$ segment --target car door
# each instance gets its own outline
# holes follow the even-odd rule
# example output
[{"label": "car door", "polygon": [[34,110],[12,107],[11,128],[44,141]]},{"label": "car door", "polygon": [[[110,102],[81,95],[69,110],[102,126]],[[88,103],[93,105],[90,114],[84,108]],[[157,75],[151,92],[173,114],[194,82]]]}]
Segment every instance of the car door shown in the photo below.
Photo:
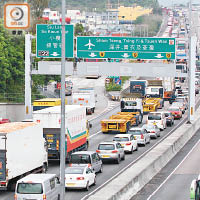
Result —
[{"label": "car door", "polygon": [[88,168],[86,170],[86,175],[88,182],[89,180],[89,185],[93,184],[93,173],[92,169]]},{"label": "car door", "polygon": [[134,136],[132,134],[130,137],[130,141],[132,145],[132,148],[135,149],[136,149],[136,140],[134,140]]},{"label": "car door", "polygon": [[91,156],[91,159],[92,163],[91,161],[92,167],[92,168],[96,173],[98,170],[98,165],[97,167],[98,163],[97,162],[95,153],[94,152]]},{"label": "car door", "polygon": [[120,157],[122,158],[124,155],[124,149],[120,143],[117,143],[117,147],[119,152],[120,152]]},{"label": "car door", "polygon": [[143,130],[144,137],[147,143],[150,141],[150,136],[146,129]]}]

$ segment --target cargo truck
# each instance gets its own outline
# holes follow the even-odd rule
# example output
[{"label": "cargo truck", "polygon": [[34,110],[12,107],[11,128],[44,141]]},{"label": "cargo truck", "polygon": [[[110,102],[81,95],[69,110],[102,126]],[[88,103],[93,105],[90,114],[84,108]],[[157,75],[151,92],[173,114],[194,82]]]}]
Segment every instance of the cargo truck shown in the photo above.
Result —
[{"label": "cargo truck", "polygon": [[85,106],[86,110],[86,114],[90,114],[94,113],[96,105],[96,97],[95,92],[93,88],[79,88],[78,90],[73,92],[72,97],[72,104],[74,105],[78,105]]},{"label": "cargo truck", "polygon": [[146,93],[147,81],[145,80],[130,80],[130,93],[139,94],[141,94],[141,97],[144,97]]},{"label": "cargo truck", "polygon": [[143,105],[142,98],[126,97],[122,97],[124,98],[121,98],[120,106],[121,110],[121,112],[126,112],[131,113],[135,115],[135,117],[138,117],[138,119],[137,119],[139,123],[142,123],[143,117]]},{"label": "cargo truck", "polygon": [[[77,151],[82,150],[86,150],[88,147],[88,137],[89,133],[88,131],[89,129],[86,117],[85,107],[78,105],[66,105],[65,107],[65,111],[66,141],[65,140],[66,148],[66,159],[67,161],[70,157],[71,153]],[[52,107],[40,110],[33,112],[33,120],[36,122],[41,124],[43,128],[43,135],[46,140],[47,140],[48,146],[48,158],[51,160],[59,160],[60,158],[60,137],[61,115],[61,107],[59,106],[54,106],[56,107]]]},{"label": "cargo truck", "polygon": [[31,173],[46,172],[48,165],[47,149],[45,141],[42,132],[42,128],[39,124],[31,122],[12,122],[10,123],[0,124],[0,190],[5,190],[9,189],[13,190],[18,179]]}]

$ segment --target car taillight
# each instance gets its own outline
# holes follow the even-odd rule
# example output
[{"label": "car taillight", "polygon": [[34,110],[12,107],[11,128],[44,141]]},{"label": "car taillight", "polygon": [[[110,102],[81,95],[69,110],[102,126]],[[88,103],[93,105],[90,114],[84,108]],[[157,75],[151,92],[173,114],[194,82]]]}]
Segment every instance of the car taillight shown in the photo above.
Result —
[{"label": "car taillight", "polygon": [[72,163],[69,163],[69,167],[73,166],[72,165]]},{"label": "car taillight", "polygon": [[118,153],[118,150],[113,150],[112,153]]},{"label": "car taillight", "polygon": [[151,131],[151,133],[155,133],[155,131]]},{"label": "car taillight", "polygon": [[47,200],[46,197],[45,193],[43,196],[43,200]]},{"label": "car taillight", "polygon": [[92,165],[90,164],[88,164],[89,169]]},{"label": "car taillight", "polygon": [[130,142],[126,143],[127,146],[132,144],[130,143],[132,142]]},{"label": "car taillight", "polygon": [[100,150],[96,150],[97,153],[100,153]]},{"label": "car taillight", "polygon": [[15,193],[14,198],[14,200],[17,200],[17,195]]},{"label": "car taillight", "polygon": [[141,139],[144,139],[144,135],[142,133],[141,135]]},{"label": "car taillight", "polygon": [[75,179],[80,180],[84,180],[84,177],[78,177]]},{"label": "car taillight", "polygon": [[2,181],[4,182],[0,182],[0,185],[5,186],[6,186],[6,182]]}]

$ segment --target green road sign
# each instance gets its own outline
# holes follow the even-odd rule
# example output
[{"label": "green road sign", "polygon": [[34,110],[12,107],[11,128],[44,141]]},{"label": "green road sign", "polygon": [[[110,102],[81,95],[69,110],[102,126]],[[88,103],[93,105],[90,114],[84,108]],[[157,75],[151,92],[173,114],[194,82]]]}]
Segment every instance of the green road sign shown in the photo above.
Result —
[{"label": "green road sign", "polygon": [[[56,25],[48,24],[50,25],[44,24],[37,24],[37,28],[36,33],[37,33],[36,42],[36,55],[37,57],[50,58],[61,58],[61,43],[62,39],[61,34],[61,25]],[[74,49],[74,36],[73,38],[74,32],[73,25],[65,25],[65,32],[66,30],[65,37],[65,57],[70,58],[74,57],[73,51]]]},{"label": "green road sign", "polygon": [[142,38],[120,37],[91,37],[77,37],[77,57],[84,58],[110,58],[127,59],[131,59],[158,60],[175,59],[175,38]]}]

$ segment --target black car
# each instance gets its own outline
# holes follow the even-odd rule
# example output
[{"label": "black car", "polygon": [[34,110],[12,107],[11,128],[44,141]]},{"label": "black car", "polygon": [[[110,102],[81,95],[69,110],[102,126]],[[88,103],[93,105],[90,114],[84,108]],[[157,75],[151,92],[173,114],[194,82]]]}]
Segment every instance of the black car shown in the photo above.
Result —
[{"label": "black car", "polygon": [[174,123],[174,118],[171,112],[164,112],[166,119],[167,126],[172,126]]}]

